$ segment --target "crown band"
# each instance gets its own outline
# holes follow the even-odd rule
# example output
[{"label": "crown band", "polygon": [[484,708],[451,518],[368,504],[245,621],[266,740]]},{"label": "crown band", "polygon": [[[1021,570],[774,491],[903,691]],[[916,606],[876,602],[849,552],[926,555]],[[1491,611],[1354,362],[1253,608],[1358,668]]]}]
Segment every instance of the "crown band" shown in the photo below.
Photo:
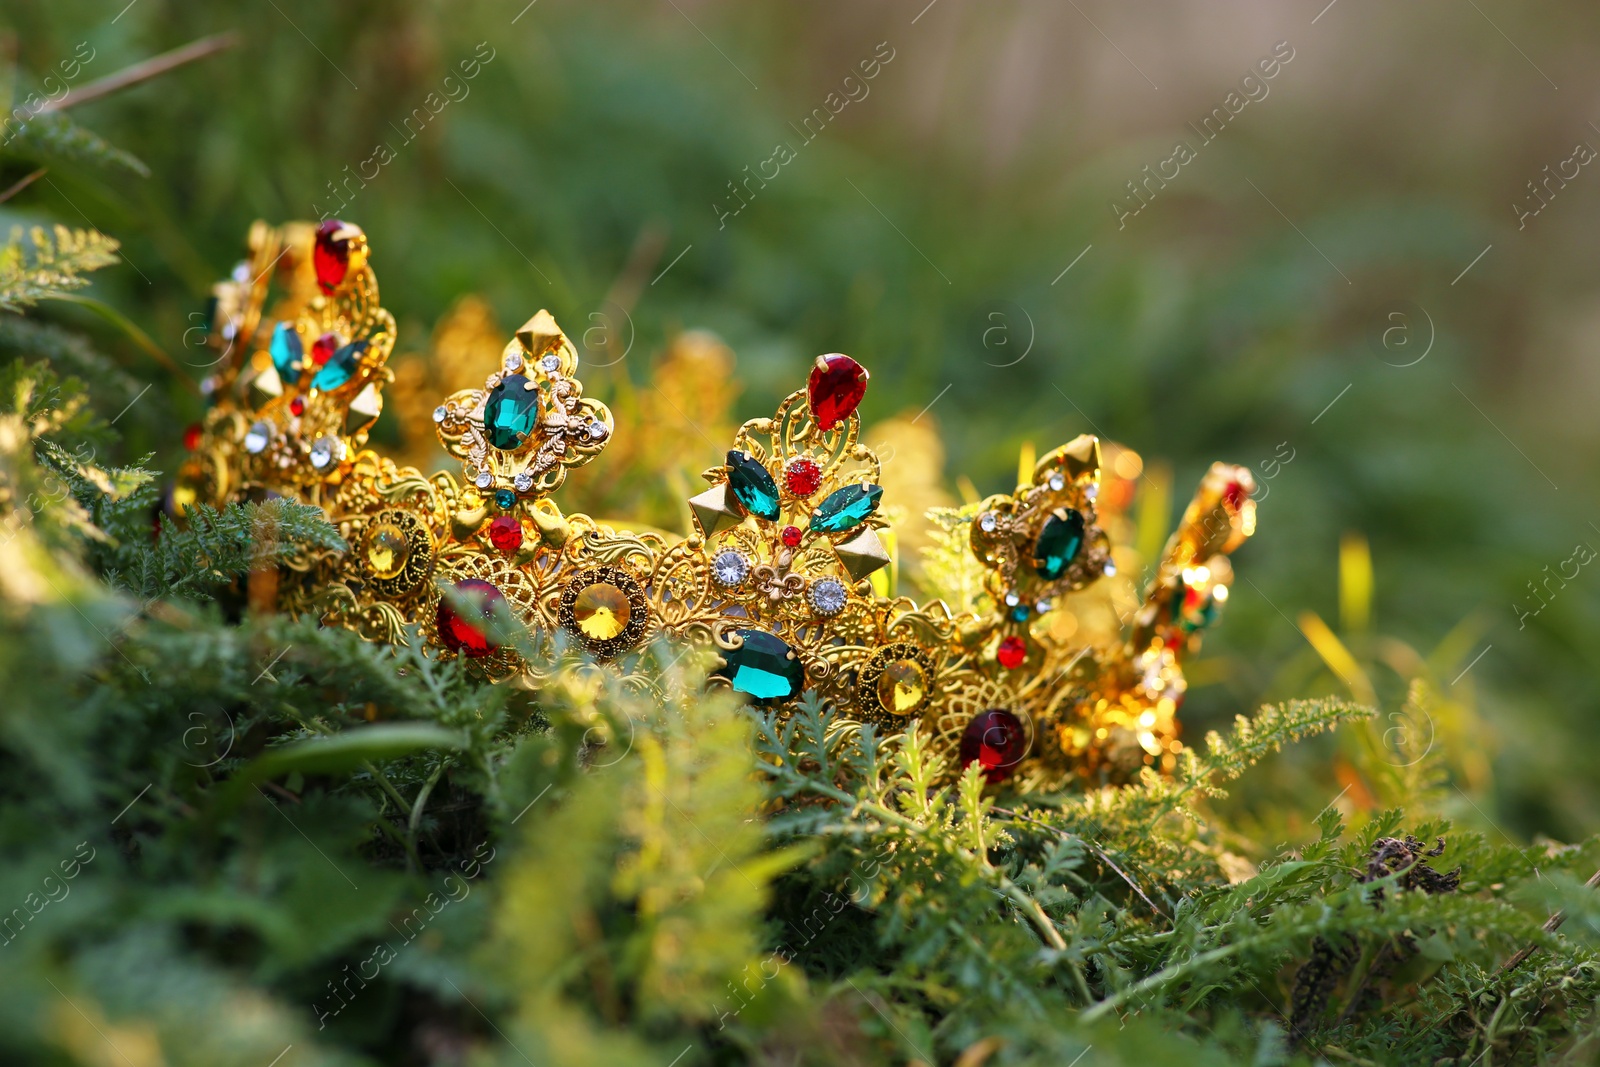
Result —
[{"label": "crown band", "polygon": [[846,718],[898,733],[918,723],[954,769],[977,763],[990,781],[1028,790],[1122,781],[1146,767],[1170,771],[1181,748],[1176,712],[1186,689],[1182,665],[1228,594],[1231,552],[1254,532],[1254,480],[1247,468],[1213,464],[1172,536],[1126,637],[1096,645],[1055,624],[1066,602],[1116,572],[1097,506],[1103,470],[1100,440],[1085,434],[1038,459],[1028,483],[945,516],[965,537],[982,591],[964,606],[890,595],[893,534],[882,514],[881,460],[859,437],[868,371],[843,353],[818,356],[803,387],[738,429],[722,462],[703,473],[709,487],[688,501],[694,527],[684,538],[616,530],[582,514],[563,514],[553,499],[571,469],[598,458],[616,430],[607,405],[584,395],[575,347],[545,310],[518,329],[480,388],[453,392],[432,413],[439,442],[461,469],[425,475],[364,447],[381,408],[396,327],[380,303],[361,228],[331,220],[251,228],[249,260],[217,288],[212,342],[220,354],[200,441],[176,477],[174,509],[280,494],[323,508],[350,547],[310,554],[281,569],[271,598],[279,609],[348,628],[373,641],[404,642],[412,631],[439,655],[464,659],[483,678],[537,688],[545,668],[502,639],[509,621],[546,640],[559,633],[605,662],[661,637],[713,647],[722,661],[712,679],[780,712],[812,689]]}]

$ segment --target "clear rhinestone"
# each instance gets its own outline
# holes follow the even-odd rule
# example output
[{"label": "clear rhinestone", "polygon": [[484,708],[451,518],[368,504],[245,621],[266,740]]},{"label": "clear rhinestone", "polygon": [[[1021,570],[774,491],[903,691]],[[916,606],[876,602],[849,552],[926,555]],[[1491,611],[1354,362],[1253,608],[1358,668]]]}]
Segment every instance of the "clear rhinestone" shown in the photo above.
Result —
[{"label": "clear rhinestone", "polygon": [[1015,593],[1009,593],[1004,597],[1005,603],[1008,607],[1016,607],[1020,602],[1020,597]]},{"label": "clear rhinestone", "polygon": [[433,410],[433,421],[437,423],[441,423],[448,417],[448,410],[446,406],[440,405]]},{"label": "clear rhinestone", "polygon": [[220,384],[220,380],[218,376],[213,375],[205,378],[200,382],[199,387],[203,395],[209,396],[213,394]]},{"label": "clear rhinestone", "polygon": [[264,420],[260,420],[253,424],[244,439],[244,446],[247,451],[253,454],[257,454],[265,450],[272,437],[273,428],[271,423]]},{"label": "clear rhinestone", "polygon": [[826,616],[836,615],[843,610],[847,600],[847,591],[842,583],[832,578],[824,578],[812,584],[808,593],[808,600],[819,615]]},{"label": "clear rhinestone", "polygon": [[605,423],[597,421],[588,425],[587,430],[587,435],[591,440],[596,441],[604,440],[607,437],[609,430]]},{"label": "clear rhinestone", "polygon": [[478,488],[483,489],[489,488],[493,481],[492,473],[486,471],[481,471],[476,475],[475,484]]},{"label": "clear rhinestone", "polygon": [[1098,485],[1092,485],[1085,488],[1084,493],[1085,498],[1089,501],[1096,501],[1098,494]]},{"label": "clear rhinestone", "polygon": [[1047,598],[1039,600],[1036,604],[1036,611],[1042,615],[1050,612],[1053,606],[1052,601]]},{"label": "clear rhinestone", "polygon": [[993,512],[984,512],[979,518],[979,524],[982,530],[986,532],[992,532],[996,529],[997,523],[997,518]]},{"label": "clear rhinestone", "polygon": [[239,262],[234,268],[232,272],[232,277],[235,282],[243,284],[251,282],[252,277],[249,265],[244,262]]},{"label": "clear rhinestone", "polygon": [[532,488],[534,480],[533,475],[526,471],[521,471],[513,479],[514,486],[517,491],[524,493],[528,491]]},{"label": "clear rhinestone", "polygon": [[310,460],[314,467],[321,469],[338,459],[342,450],[341,443],[338,439],[330,436],[323,436],[316,441],[312,447],[309,456]]},{"label": "clear rhinestone", "polygon": [[717,554],[712,561],[712,571],[714,580],[721,586],[736,586],[743,582],[749,573],[749,563],[743,554],[734,549],[725,549]]},{"label": "clear rhinestone", "polygon": [[522,368],[523,360],[521,353],[514,351],[506,354],[503,360],[503,366],[506,371],[513,373],[517,372]]},{"label": "clear rhinestone", "polygon": [[560,369],[560,359],[558,355],[554,353],[550,353],[542,357],[539,363],[540,369],[547,374],[554,374]]},{"label": "clear rhinestone", "polygon": [[1103,574],[1108,577],[1114,576],[1118,573],[1116,566],[1112,560],[1108,559],[1104,565]]},{"label": "clear rhinestone", "polygon": [[1065,478],[1061,473],[1057,472],[1050,475],[1048,482],[1049,488],[1053,491],[1061,491],[1065,486]]},{"label": "clear rhinestone", "polygon": [[222,327],[221,333],[224,339],[231,341],[237,337],[239,325],[236,319],[229,319]]}]

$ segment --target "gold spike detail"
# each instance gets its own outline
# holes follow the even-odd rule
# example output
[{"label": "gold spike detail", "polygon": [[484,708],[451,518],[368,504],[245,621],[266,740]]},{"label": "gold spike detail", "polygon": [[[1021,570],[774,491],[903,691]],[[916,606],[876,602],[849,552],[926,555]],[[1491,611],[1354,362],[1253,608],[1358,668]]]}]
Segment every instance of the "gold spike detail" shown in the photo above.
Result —
[{"label": "gold spike detail", "polygon": [[690,499],[689,504],[694,517],[704,536],[708,538],[723,530],[737,525],[743,521],[744,513],[730,497],[726,483],[721,483]]},{"label": "gold spike detail", "polygon": [[891,560],[875,529],[868,527],[850,539],[835,545],[835,551],[841,563],[854,581],[858,581],[889,564]]},{"label": "gold spike detail", "polygon": [[515,336],[532,359],[537,358],[547,352],[561,347],[567,339],[548,310],[542,309],[517,330]]},{"label": "gold spike detail", "polygon": [[344,422],[344,431],[346,435],[355,435],[368,429],[377,421],[382,409],[382,400],[375,383],[369,382],[351,402],[345,413]]}]

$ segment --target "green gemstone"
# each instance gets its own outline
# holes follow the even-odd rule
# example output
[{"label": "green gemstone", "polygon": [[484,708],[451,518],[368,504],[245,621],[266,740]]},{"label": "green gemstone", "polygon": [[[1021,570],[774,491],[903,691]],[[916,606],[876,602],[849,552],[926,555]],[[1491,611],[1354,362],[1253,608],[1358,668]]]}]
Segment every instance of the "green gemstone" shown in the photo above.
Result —
[{"label": "green gemstone", "polygon": [[303,347],[298,334],[290,323],[280,322],[275,327],[270,344],[270,356],[282,382],[287,386],[291,386],[298,381],[303,367]]},{"label": "green gemstone", "polygon": [[756,705],[776,704],[796,696],[804,688],[805,676],[803,664],[787,643],[768,632],[752,629],[738,631],[743,641],[741,647],[724,653],[725,664],[713,673],[729,680],[734,690],[749,695]]},{"label": "green gemstone", "polygon": [[728,478],[728,487],[742,507],[752,514],[769,521],[776,521],[780,513],[780,502],[779,491],[775,481],[765,466],[747,453],[736,450],[727,452]]},{"label": "green gemstone", "polygon": [[505,451],[513,450],[521,446],[535,430],[540,418],[538,390],[527,388],[530,380],[523,375],[511,374],[504,377],[490,392],[485,404],[484,423],[489,442],[493,447]]},{"label": "green gemstone", "polygon": [[318,371],[311,381],[312,388],[322,391],[334,390],[346,384],[355,376],[360,358],[368,346],[368,342],[363,340],[341,346]]},{"label": "green gemstone", "polygon": [[497,508],[504,511],[510,510],[516,503],[516,497],[514,491],[507,489],[498,489],[494,495],[494,501]]},{"label": "green gemstone", "polygon": [[1047,581],[1059,580],[1082,549],[1086,531],[1086,521],[1082,512],[1072,508],[1062,508],[1056,510],[1046,522],[1035,545],[1033,564],[1040,577]]},{"label": "green gemstone", "polygon": [[836,491],[823,500],[812,516],[810,527],[811,531],[832,533],[847,530],[857,526],[876,511],[882,494],[881,487],[874,485],[850,485]]}]

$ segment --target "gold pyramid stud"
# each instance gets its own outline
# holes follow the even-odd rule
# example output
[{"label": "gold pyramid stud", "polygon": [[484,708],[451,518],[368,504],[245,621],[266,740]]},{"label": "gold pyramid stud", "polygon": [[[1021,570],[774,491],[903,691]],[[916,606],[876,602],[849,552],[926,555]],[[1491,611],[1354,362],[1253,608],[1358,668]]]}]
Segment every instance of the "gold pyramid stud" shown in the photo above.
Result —
[{"label": "gold pyramid stud", "polygon": [[1099,438],[1094,435],[1084,434],[1047,454],[1036,467],[1036,477],[1059,464],[1070,481],[1075,481],[1086,475],[1092,476],[1099,471],[1102,462]]},{"label": "gold pyramid stud", "polygon": [[854,537],[835,546],[836,553],[841,563],[854,581],[859,581],[890,563],[890,556],[884,548],[875,529],[868,527]]},{"label": "gold pyramid stud", "polygon": [[283,389],[281,380],[275,368],[270,364],[249,378],[248,387],[251,407],[258,409],[267,402],[282,395]]},{"label": "gold pyramid stud", "polygon": [[530,356],[536,358],[548,351],[560,346],[565,336],[550,313],[546,310],[542,309],[517,330],[515,336]]},{"label": "gold pyramid stud", "polygon": [[382,400],[375,383],[369,382],[350,403],[344,418],[344,431],[347,436],[353,436],[367,430],[377,421],[382,409]]},{"label": "gold pyramid stud", "polygon": [[694,517],[704,536],[709,538],[722,530],[738,525],[744,518],[743,511],[729,498],[727,486],[724,482],[690,499],[689,503]]}]

